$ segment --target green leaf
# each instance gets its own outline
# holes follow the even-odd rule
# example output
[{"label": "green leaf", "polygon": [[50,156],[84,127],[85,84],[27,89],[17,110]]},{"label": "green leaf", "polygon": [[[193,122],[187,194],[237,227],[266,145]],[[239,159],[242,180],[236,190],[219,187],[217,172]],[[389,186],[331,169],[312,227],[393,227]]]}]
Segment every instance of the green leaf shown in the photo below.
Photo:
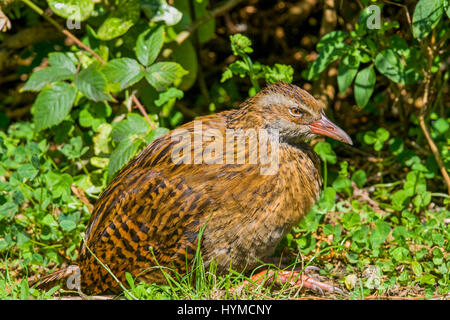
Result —
[{"label": "green leaf", "polygon": [[128,138],[132,135],[138,135],[143,136],[147,134],[150,130],[150,126],[146,120],[141,116],[137,114],[133,113],[129,113],[126,120],[121,121],[115,124],[114,125],[111,134],[114,141],[120,141],[124,140]]},{"label": "green leaf", "polygon": [[320,52],[317,58],[311,65],[306,74],[306,79],[311,80],[325,70],[327,66],[344,54],[348,50],[348,45],[343,41],[348,37],[347,33],[340,31],[333,31],[323,36],[317,45],[317,50]]},{"label": "green leaf", "polygon": [[76,227],[76,223],[74,221],[67,219],[65,219],[61,221],[60,220],[59,224],[62,230],[69,232],[75,229]]},{"label": "green leaf", "polygon": [[361,170],[357,170],[352,176],[351,180],[354,181],[359,188],[362,188],[365,184],[367,180],[367,177],[365,171]]},{"label": "green leaf", "polygon": [[73,74],[76,72],[76,68],[75,63],[77,63],[77,59],[73,53],[71,52],[67,53],[59,52],[53,52],[49,54],[48,62],[51,67],[58,67],[67,69],[67,70]]},{"label": "green leaf", "polygon": [[420,263],[416,261],[412,261],[411,264],[411,268],[413,272],[416,276],[420,276],[423,272],[423,271],[422,267]]},{"label": "green leaf", "polygon": [[324,162],[329,162],[327,163],[335,164],[337,160],[337,158],[336,153],[332,150],[331,145],[327,142],[319,142],[314,146],[314,150]]},{"label": "green leaf", "polygon": [[107,81],[105,75],[96,69],[94,65],[90,65],[88,68],[83,70],[76,75],[74,82],[78,89],[89,99],[95,101],[107,100],[111,100],[111,96],[106,92],[107,88]]},{"label": "green leaf", "polygon": [[60,123],[69,114],[75,99],[77,93],[77,89],[64,82],[57,82],[48,87],[44,88],[39,94],[34,104],[35,111],[34,116],[35,129],[39,131]]},{"label": "green leaf", "polygon": [[376,57],[375,61],[375,65],[379,72],[387,77],[394,82],[406,84],[415,82],[419,79],[418,76],[413,69],[408,69],[408,72],[406,72],[405,67],[400,58],[392,49],[387,49],[380,52]]},{"label": "green leaf", "polygon": [[94,2],[91,0],[47,0],[49,6],[53,12],[62,17],[78,21],[83,21],[90,17],[94,9]]},{"label": "green leaf", "polygon": [[405,249],[407,248],[399,247],[398,247],[393,250],[392,250],[391,254],[394,259],[399,262],[407,261],[409,257],[409,250]]},{"label": "green leaf", "polygon": [[450,127],[449,121],[443,118],[439,118],[439,119],[433,122],[432,124],[433,128],[437,130],[439,133],[440,134],[444,134]]},{"label": "green leaf", "polygon": [[147,70],[145,76],[150,85],[152,85],[156,90],[161,91],[166,90],[170,86],[183,77],[187,72],[178,63],[172,62],[160,62],[150,66]]},{"label": "green leaf", "polygon": [[168,91],[160,93],[159,97],[158,99],[154,101],[155,105],[159,107],[171,100],[174,99],[182,99],[184,95],[184,92],[178,89],[174,88],[170,88]]},{"label": "green leaf", "polygon": [[119,144],[116,149],[112,152],[109,163],[108,168],[108,180],[110,180],[114,175],[117,172],[127,163],[134,157],[142,144],[142,140],[136,140],[128,138],[127,139],[121,140]]},{"label": "green leaf", "polygon": [[344,93],[351,84],[357,73],[359,66],[360,62],[359,60],[359,56],[347,55],[342,58],[342,59],[339,65],[338,71],[338,75],[337,80],[340,93]]},{"label": "green leaf", "polygon": [[36,176],[38,174],[38,170],[31,164],[23,164],[17,171],[18,173],[22,179],[28,179],[33,180]]},{"label": "green leaf", "polygon": [[102,71],[105,75],[108,81],[112,83],[120,82],[120,87],[122,90],[136,83],[141,80],[144,76],[144,69],[139,64],[136,60],[128,58],[121,58],[109,61]]},{"label": "green leaf", "polygon": [[165,0],[141,0],[141,8],[148,19],[154,22],[164,22],[168,26],[172,26],[178,24],[182,18],[182,13],[176,8],[167,4]]},{"label": "green leaf", "polygon": [[419,0],[415,8],[413,15],[412,21],[413,37],[423,39],[428,36],[432,29],[436,27],[440,20],[443,13],[443,8],[441,0]]},{"label": "green leaf", "polygon": [[25,84],[21,91],[39,91],[46,86],[46,85],[57,81],[73,79],[74,74],[69,70],[65,68],[57,67],[47,67],[47,68],[39,70],[33,73]]},{"label": "green leaf", "polygon": [[0,221],[6,218],[6,219],[10,219],[14,217],[14,216],[18,211],[18,205],[14,203],[10,202],[7,202],[0,206]]},{"label": "green leaf", "polygon": [[389,234],[391,230],[389,224],[383,221],[379,220],[375,223],[375,228],[372,232],[370,236],[370,241],[372,245],[373,249],[378,247],[384,242],[386,238]]},{"label": "green leaf", "polygon": [[373,92],[376,80],[375,72],[372,64],[358,72],[355,80],[354,89],[355,99],[358,106],[363,107],[367,104]]},{"label": "green leaf", "polygon": [[136,45],[136,55],[140,63],[144,65],[144,66],[148,66],[153,63],[156,59],[164,43],[164,37],[165,39],[164,31],[164,27],[160,25],[146,31],[140,34],[137,40]]},{"label": "green leaf", "polygon": [[140,7],[139,0],[119,0],[115,9],[106,19],[99,28],[97,32],[97,37],[101,40],[110,40],[120,36],[124,34],[138,21],[140,14]]}]

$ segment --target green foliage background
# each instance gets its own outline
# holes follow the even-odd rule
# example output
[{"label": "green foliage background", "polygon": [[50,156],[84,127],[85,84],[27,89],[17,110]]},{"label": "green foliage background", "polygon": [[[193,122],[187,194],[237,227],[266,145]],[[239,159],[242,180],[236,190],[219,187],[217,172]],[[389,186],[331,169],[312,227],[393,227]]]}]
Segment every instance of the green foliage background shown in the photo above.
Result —
[{"label": "green foliage background", "polygon": [[[356,141],[354,149],[330,140],[314,141],[314,149],[323,161],[324,189],[320,200],[297,227],[283,240],[277,252],[294,258],[300,254],[306,262],[320,266],[323,277],[341,282],[352,298],[397,296],[444,297],[450,293],[449,194],[442,174],[450,169],[449,54],[448,45],[450,7],[448,0],[390,1],[358,1],[343,8],[336,0],[334,22],[326,21],[322,2],[302,9],[308,14],[303,16],[294,10],[304,2],[282,1],[266,4],[259,1],[227,1],[216,3],[205,0],[57,0],[3,1],[0,6],[0,92],[0,294],[2,298],[51,298],[56,289],[49,292],[28,288],[27,276],[44,273],[76,260],[80,243],[95,200],[120,168],[155,138],[197,116],[236,107],[240,101],[257,93],[264,84],[282,80],[302,86],[328,105],[327,111]],[[134,283],[130,277],[127,298],[181,298],[193,295],[199,298],[210,298],[218,283],[187,289]],[[25,34],[31,30],[52,31],[31,41]],[[67,28],[72,35],[64,40],[60,28]],[[275,297],[286,298],[284,294],[267,292]],[[379,24],[375,19],[377,10],[381,13]],[[283,22],[294,26],[283,29]],[[264,40],[268,34],[273,43]]]}]

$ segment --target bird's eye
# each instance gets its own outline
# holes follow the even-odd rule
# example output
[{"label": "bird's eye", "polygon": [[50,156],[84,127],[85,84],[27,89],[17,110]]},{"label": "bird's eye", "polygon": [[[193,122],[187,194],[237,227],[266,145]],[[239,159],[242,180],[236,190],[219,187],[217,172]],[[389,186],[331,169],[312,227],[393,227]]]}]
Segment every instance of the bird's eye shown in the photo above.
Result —
[{"label": "bird's eye", "polygon": [[291,108],[289,111],[292,116],[299,117],[303,116],[303,113],[301,109],[297,108]]}]

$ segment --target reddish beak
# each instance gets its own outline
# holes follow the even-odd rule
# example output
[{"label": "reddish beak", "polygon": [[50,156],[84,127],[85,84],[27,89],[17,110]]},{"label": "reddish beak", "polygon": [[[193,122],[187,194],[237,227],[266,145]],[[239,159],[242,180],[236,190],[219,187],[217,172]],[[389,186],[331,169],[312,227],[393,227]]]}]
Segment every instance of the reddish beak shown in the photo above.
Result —
[{"label": "reddish beak", "polygon": [[327,136],[350,145],[353,145],[351,138],[340,128],[323,115],[321,119],[310,124],[309,125],[311,132],[317,134]]}]

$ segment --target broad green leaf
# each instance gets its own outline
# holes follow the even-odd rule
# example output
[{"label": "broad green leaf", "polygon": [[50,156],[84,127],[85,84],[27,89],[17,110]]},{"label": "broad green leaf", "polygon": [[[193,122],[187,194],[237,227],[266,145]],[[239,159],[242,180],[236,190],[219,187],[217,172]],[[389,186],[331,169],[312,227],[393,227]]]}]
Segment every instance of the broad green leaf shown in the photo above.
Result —
[{"label": "broad green leaf", "polygon": [[128,58],[122,58],[109,61],[102,71],[105,75],[108,81],[112,83],[119,82],[122,90],[132,85],[141,80],[144,76],[144,70],[142,67],[136,60]]},{"label": "broad green leaf", "polygon": [[367,104],[373,92],[376,80],[375,72],[372,64],[358,72],[355,80],[354,89],[354,93],[356,102],[358,106],[363,107]]},{"label": "broad green leaf", "polygon": [[382,128],[378,128],[376,132],[376,136],[378,140],[379,141],[383,143],[388,140],[390,135],[389,131],[384,128],[380,127]]},{"label": "broad green leaf", "polygon": [[115,124],[114,125],[111,134],[114,141],[121,141],[128,138],[132,135],[146,135],[150,129],[150,126],[143,116],[133,113],[129,113],[126,119]]},{"label": "broad green leaf", "polygon": [[141,0],[141,7],[143,11],[147,18],[153,22],[160,22],[160,21],[164,22],[167,26],[171,26],[175,25],[181,21],[183,14],[176,8],[167,4],[165,0]]},{"label": "broad green leaf", "polygon": [[6,219],[10,219],[14,217],[14,216],[18,211],[18,205],[14,203],[10,202],[7,202],[0,206],[0,221],[6,218]]},{"label": "broad green leaf", "polygon": [[34,121],[36,130],[41,130],[60,123],[69,114],[75,99],[77,92],[76,88],[64,82],[57,82],[43,89],[39,94],[34,104],[35,111],[34,114]]},{"label": "broad green leaf", "polygon": [[66,173],[59,175],[59,176],[56,184],[52,187],[53,198],[57,198],[62,197],[65,202],[69,199],[71,192],[71,186],[73,182],[73,177]]},{"label": "broad green leaf", "polygon": [[56,221],[52,215],[50,214],[46,214],[42,219],[41,221],[42,223],[43,224],[50,227],[57,227],[58,225]]},{"label": "broad green leaf", "polygon": [[351,84],[357,73],[359,66],[360,62],[359,60],[359,56],[347,55],[342,58],[342,59],[339,65],[338,71],[338,75],[337,80],[340,93],[344,93]]},{"label": "broad green leaf", "polygon": [[47,0],[49,6],[53,12],[62,17],[78,21],[83,21],[90,17],[94,9],[94,1],[90,0]]},{"label": "broad green leaf", "polygon": [[119,0],[117,5],[115,9],[106,19],[99,28],[97,32],[97,37],[102,40],[110,40],[120,36],[124,34],[138,21],[140,14],[140,7],[139,0]]},{"label": "broad green leaf", "polygon": [[139,35],[136,44],[136,55],[140,63],[144,65],[144,66],[148,66],[153,63],[156,59],[164,43],[164,37],[165,39],[164,31],[164,27],[160,25],[146,31]]},{"label": "broad green leaf", "polygon": [[170,86],[181,79],[187,72],[178,63],[172,62],[160,62],[150,66],[147,70],[145,76],[150,85],[159,91],[166,90]]},{"label": "broad green leaf", "polygon": [[75,229],[76,228],[76,224],[75,221],[67,219],[64,219],[59,222],[60,227],[65,231],[69,232]]},{"label": "broad green leaf", "polygon": [[424,39],[436,26],[439,22],[443,14],[443,6],[441,0],[419,0],[414,10],[412,21],[413,33],[414,37],[417,38]]},{"label": "broad green leaf", "polygon": [[370,241],[372,245],[374,248],[378,247],[384,242],[386,238],[389,234],[391,229],[389,224],[383,221],[378,220],[380,221],[375,222],[375,228],[372,232],[370,236]]},{"label": "broad green leaf", "polygon": [[375,61],[375,65],[379,72],[386,76],[391,80],[397,83],[407,83],[407,80],[405,72],[405,68],[401,61],[399,56],[391,49],[387,49],[380,52],[376,57]]},{"label": "broad green leaf", "polygon": [[351,179],[354,181],[359,188],[362,188],[365,184],[367,180],[367,177],[366,172],[360,169],[353,174]]},{"label": "broad green leaf", "polygon": [[109,100],[111,99],[111,96],[106,92],[107,88],[107,83],[105,75],[96,69],[93,64],[86,69],[83,70],[76,75],[74,82],[78,89],[89,99],[94,101]]},{"label": "broad green leaf", "polygon": [[58,81],[73,79],[74,73],[69,70],[65,68],[57,67],[47,67],[47,68],[36,71],[32,73],[32,74],[21,90],[22,91],[39,91],[43,88],[48,84]]},{"label": "broad green leaf", "polygon": [[108,168],[108,180],[110,180],[114,175],[117,172],[127,163],[128,163],[131,158],[136,155],[137,152],[142,144],[142,140],[136,140],[127,138],[122,140],[121,140],[119,144],[115,150],[111,154],[109,163]]},{"label": "broad green leaf", "polygon": [[409,250],[405,249],[407,248],[400,247],[398,247],[393,250],[392,250],[391,254],[394,259],[399,262],[407,261],[410,257],[409,256]]},{"label": "broad green leaf", "polygon": [[38,172],[38,170],[31,164],[23,164],[17,171],[18,173],[22,179],[28,179],[33,180],[36,176]]},{"label": "broad green leaf", "polygon": [[439,118],[439,119],[433,122],[432,124],[433,128],[437,130],[440,133],[438,134],[443,134],[450,128],[450,124],[449,121],[443,118]]},{"label": "broad green leaf", "polygon": [[327,142],[319,142],[314,146],[314,150],[324,162],[329,162],[327,163],[335,164],[337,159],[336,153],[332,150],[331,145]]},{"label": "broad green leaf", "polygon": [[77,59],[73,53],[71,52],[66,53],[60,52],[53,52],[49,54],[48,62],[51,67],[56,67],[65,68],[70,72],[73,74],[76,72],[76,67],[75,63],[77,63]]}]

